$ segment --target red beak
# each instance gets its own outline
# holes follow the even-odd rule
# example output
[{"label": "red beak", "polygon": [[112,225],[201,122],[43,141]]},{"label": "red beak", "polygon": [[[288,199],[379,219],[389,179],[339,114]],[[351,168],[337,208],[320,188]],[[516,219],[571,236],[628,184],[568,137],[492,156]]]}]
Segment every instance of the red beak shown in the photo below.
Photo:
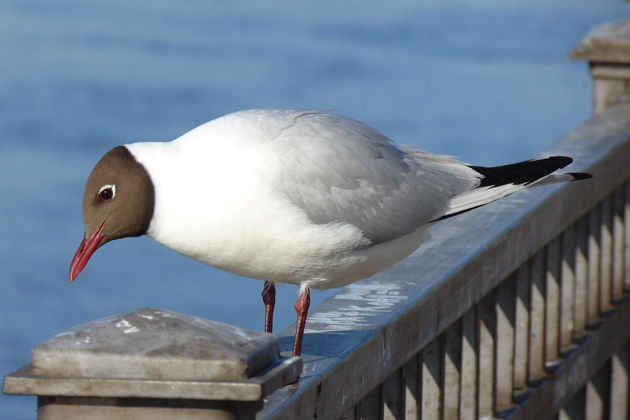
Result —
[{"label": "red beak", "polygon": [[91,237],[82,240],[72,260],[70,267],[70,282],[74,281],[75,279],[86,265],[92,255],[101,244],[103,238],[102,231],[104,226],[104,222]]}]

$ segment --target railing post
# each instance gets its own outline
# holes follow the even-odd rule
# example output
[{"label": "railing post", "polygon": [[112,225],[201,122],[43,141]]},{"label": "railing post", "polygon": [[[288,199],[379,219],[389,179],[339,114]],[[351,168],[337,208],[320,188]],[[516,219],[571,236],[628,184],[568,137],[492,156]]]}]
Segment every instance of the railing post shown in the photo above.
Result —
[{"label": "railing post", "polygon": [[624,20],[600,25],[591,30],[581,42],[571,53],[570,58],[577,60],[585,60],[589,62],[590,72],[593,79],[593,114],[600,114],[606,109],[612,106],[624,103],[630,103],[630,20]]},{"label": "railing post", "polygon": [[4,392],[12,394],[38,395],[38,419],[57,420],[75,418],[90,420],[117,419],[253,419],[262,406],[264,397],[283,385],[297,380],[302,364],[300,358],[280,359],[278,341],[275,336],[242,329],[229,325],[164,310],[145,308],[128,313],[111,316],[79,326],[56,336],[33,349],[30,364],[5,377]]}]

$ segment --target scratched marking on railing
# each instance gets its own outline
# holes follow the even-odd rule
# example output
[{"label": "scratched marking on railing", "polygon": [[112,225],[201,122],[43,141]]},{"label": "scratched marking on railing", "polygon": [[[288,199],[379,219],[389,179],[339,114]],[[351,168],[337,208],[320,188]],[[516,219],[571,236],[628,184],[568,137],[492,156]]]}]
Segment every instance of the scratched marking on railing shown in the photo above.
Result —
[{"label": "scratched marking on railing", "polygon": [[[408,299],[407,295],[402,295],[400,291],[404,286],[399,283],[378,283],[355,283],[347,286],[334,296],[332,300],[339,301],[334,310],[325,312],[321,311],[312,314],[308,321],[310,325],[318,324],[317,330],[306,328],[307,332],[346,330],[370,325],[374,322],[369,319],[379,313],[391,312],[391,308]],[[350,301],[346,304],[342,301]]]}]

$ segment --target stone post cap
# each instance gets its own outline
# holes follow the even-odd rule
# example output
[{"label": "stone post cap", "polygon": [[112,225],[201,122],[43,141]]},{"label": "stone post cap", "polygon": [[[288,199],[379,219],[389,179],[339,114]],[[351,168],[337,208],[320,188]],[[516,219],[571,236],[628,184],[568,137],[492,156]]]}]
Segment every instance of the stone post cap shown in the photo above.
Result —
[{"label": "stone post cap", "polygon": [[111,378],[157,378],[191,380],[242,380],[250,377],[279,358],[279,348],[277,340],[273,335],[247,330],[218,322],[160,309],[143,308],[132,312],[110,316],[77,326],[35,347],[32,352],[31,365],[34,370],[43,376],[92,377]]},{"label": "stone post cap", "polygon": [[258,399],[280,386],[297,380],[302,366],[300,358],[280,359],[278,339],[274,335],[244,329],[214,321],[161,309],[143,308],[132,312],[110,316],[75,327],[33,348],[30,364],[5,378],[5,392],[44,395],[77,395],[124,396],[174,398],[219,398],[253,400]]},{"label": "stone post cap", "polygon": [[570,55],[570,59],[581,60],[585,60],[593,62],[622,63],[630,63],[630,19],[601,24],[592,29],[573,50]]}]

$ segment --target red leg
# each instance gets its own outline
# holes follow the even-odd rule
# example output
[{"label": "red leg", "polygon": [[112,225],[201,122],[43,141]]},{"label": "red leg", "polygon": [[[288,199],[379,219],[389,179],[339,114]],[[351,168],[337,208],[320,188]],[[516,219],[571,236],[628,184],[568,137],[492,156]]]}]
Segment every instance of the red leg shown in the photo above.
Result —
[{"label": "red leg", "polygon": [[307,286],[301,289],[299,297],[294,306],[297,314],[297,320],[295,338],[293,352],[293,356],[299,356],[301,353],[303,336],[309,307],[310,305],[310,290]]},{"label": "red leg", "polygon": [[269,281],[265,281],[264,286],[262,293],[262,297],[265,307],[265,332],[272,333],[273,323],[273,315],[275,303],[275,297],[276,291],[274,283]]}]

